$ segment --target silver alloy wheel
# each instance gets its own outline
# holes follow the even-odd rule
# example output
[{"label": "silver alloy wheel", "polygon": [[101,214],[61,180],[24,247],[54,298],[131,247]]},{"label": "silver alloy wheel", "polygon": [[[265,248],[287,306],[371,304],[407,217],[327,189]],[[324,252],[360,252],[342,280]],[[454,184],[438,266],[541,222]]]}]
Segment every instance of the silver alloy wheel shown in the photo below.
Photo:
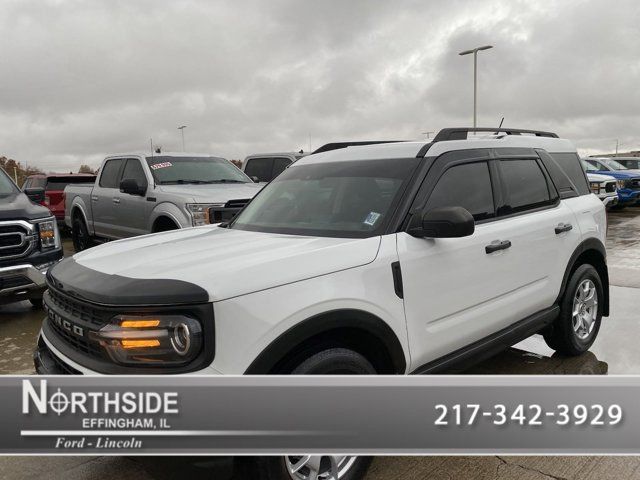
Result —
[{"label": "silver alloy wheel", "polygon": [[354,456],[289,456],[285,457],[285,463],[290,476],[292,480],[337,480],[342,479],[353,466],[357,458]]},{"label": "silver alloy wheel", "polygon": [[594,282],[588,278],[580,282],[575,294],[573,304],[572,321],[574,332],[580,340],[585,340],[591,335],[595,326],[598,310],[598,295]]}]

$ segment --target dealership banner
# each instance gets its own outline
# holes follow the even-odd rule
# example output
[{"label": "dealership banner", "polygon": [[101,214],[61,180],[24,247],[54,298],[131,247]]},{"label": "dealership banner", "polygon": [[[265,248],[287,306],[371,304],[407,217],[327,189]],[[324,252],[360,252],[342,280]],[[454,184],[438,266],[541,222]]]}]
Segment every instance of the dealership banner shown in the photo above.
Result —
[{"label": "dealership banner", "polygon": [[640,376],[618,377],[590,376],[381,376],[350,377],[322,376],[48,376],[1,376],[0,381],[0,454],[108,454],[129,455],[152,454],[291,454],[303,453],[406,454],[489,453],[640,454]]}]

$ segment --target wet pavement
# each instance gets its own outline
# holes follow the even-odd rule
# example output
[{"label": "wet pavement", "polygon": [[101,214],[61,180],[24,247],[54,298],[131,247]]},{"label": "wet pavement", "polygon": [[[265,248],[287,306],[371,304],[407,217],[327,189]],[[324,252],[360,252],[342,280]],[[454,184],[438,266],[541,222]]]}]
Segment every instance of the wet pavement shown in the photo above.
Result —
[{"label": "wet pavement", "polygon": [[[556,355],[539,336],[534,336],[470,369],[466,373],[483,374],[640,374],[640,353],[637,348],[640,326],[640,208],[629,208],[610,213],[607,244],[611,289],[611,316],[604,320],[598,337],[590,352],[579,357],[567,358]],[[366,480],[417,479],[516,479],[520,480],[557,479],[640,479],[640,457],[380,457],[375,460]],[[136,460],[118,457],[0,457],[0,477],[10,479],[27,478],[102,479],[152,479]],[[34,308],[27,302],[0,306],[0,374],[26,374],[34,372],[31,357],[43,312]],[[65,251],[71,253],[71,241],[65,240]]]}]

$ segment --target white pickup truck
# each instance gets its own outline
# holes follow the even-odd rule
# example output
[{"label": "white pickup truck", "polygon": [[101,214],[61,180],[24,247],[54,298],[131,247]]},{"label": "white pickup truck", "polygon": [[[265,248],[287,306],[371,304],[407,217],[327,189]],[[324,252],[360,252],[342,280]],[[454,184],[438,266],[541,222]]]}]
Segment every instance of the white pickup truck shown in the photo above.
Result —
[{"label": "white pickup truck", "polygon": [[65,188],[65,222],[72,230],[73,243],[76,251],[84,250],[101,241],[124,238],[150,233],[217,223],[231,219],[262,188],[226,159],[211,156],[180,153],[165,153],[152,155],[132,154],[109,156],[103,162],[95,184],[70,185]]}]

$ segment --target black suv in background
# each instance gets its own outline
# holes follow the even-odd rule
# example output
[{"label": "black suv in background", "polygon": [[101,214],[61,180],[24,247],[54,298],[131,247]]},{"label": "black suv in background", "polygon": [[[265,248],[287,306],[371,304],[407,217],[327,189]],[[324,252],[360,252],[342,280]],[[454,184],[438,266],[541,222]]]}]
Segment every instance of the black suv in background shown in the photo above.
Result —
[{"label": "black suv in background", "polygon": [[34,306],[40,306],[45,288],[45,275],[48,268],[59,261],[63,255],[60,237],[55,219],[48,208],[35,204],[44,201],[45,191],[41,188],[25,189],[24,194],[4,171],[0,168],[0,304],[29,299]]}]

